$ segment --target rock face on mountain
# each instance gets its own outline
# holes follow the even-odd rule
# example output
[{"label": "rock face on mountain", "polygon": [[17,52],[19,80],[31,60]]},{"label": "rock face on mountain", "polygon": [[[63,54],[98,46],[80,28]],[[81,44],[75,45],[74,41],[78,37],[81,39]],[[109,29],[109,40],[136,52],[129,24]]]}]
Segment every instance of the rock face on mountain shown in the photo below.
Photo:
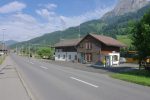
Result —
[{"label": "rock face on mountain", "polygon": [[118,2],[114,9],[111,11],[107,13],[103,16],[103,18],[112,17],[110,16],[115,16],[124,15],[125,13],[134,12],[147,5],[148,3],[149,5],[149,1],[147,0],[118,0]]}]

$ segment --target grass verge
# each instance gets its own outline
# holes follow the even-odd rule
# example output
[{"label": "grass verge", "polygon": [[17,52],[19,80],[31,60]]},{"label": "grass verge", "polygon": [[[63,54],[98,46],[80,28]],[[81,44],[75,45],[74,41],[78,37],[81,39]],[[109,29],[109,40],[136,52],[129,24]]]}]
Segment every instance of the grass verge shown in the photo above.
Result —
[{"label": "grass verge", "polygon": [[5,59],[5,55],[4,57],[0,56],[0,66],[2,64]]},{"label": "grass verge", "polygon": [[142,70],[133,70],[135,71],[124,72],[111,74],[110,76],[113,78],[114,78],[126,81],[138,84],[146,86],[150,86],[150,71]]}]

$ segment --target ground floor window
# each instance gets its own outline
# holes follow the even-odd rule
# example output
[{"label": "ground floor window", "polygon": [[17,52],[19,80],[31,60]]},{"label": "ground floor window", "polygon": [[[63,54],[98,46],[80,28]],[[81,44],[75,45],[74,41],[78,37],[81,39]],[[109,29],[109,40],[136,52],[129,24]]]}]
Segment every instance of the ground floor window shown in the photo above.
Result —
[{"label": "ground floor window", "polygon": [[69,59],[71,59],[71,55],[69,55]]},{"label": "ground floor window", "polygon": [[65,59],[65,55],[63,55],[63,59]]},{"label": "ground floor window", "polygon": [[92,60],[92,54],[90,53],[86,53],[85,55],[85,59],[87,62],[91,62]]},{"label": "ground floor window", "polygon": [[114,55],[112,59],[114,60],[112,61],[119,61],[119,59],[117,55]]},{"label": "ground floor window", "polygon": [[58,55],[58,59],[60,59],[60,55]]}]

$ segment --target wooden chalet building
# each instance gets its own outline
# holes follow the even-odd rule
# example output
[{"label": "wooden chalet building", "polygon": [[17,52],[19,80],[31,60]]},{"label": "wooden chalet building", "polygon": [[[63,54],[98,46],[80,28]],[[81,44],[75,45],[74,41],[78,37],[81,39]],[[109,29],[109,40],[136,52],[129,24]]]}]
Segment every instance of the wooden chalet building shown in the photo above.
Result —
[{"label": "wooden chalet building", "polygon": [[78,61],[82,63],[99,63],[97,62],[109,65],[119,64],[120,54],[120,49],[121,47],[125,47],[125,45],[114,39],[110,37],[101,35],[91,34],[86,35],[78,44],[77,47],[78,57]]},{"label": "wooden chalet building", "polygon": [[106,65],[115,65],[119,64],[120,54],[120,49],[121,47],[125,47],[125,45],[114,39],[113,38],[101,35],[91,34],[89,34],[84,37],[85,38],[79,39],[65,40],[60,42],[55,45],[55,60],[66,61],[76,61],[80,63],[100,63]]}]

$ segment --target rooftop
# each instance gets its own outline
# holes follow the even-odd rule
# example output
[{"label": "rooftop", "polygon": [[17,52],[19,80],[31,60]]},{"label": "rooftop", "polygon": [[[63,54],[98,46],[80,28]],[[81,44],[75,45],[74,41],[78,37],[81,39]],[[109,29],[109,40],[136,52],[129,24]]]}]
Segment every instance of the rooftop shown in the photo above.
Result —
[{"label": "rooftop", "polygon": [[124,47],[126,47],[126,45],[122,43],[117,40],[107,36],[102,35],[90,34],[88,35],[91,35],[93,37],[106,45],[111,46]]},{"label": "rooftop", "polygon": [[[85,36],[85,37],[89,35],[101,42],[105,44],[106,45],[111,46],[122,47],[126,47],[126,45],[122,43],[117,40],[107,36],[94,34],[92,33],[89,34]],[[80,41],[84,39],[85,38],[80,38],[82,39],[73,39],[63,40],[58,43],[55,44],[55,47],[66,47],[73,46],[77,46],[77,45]]]},{"label": "rooftop", "polygon": [[58,43],[55,44],[55,47],[62,47],[75,46],[82,40],[80,39],[69,39],[67,40],[63,40]]}]

